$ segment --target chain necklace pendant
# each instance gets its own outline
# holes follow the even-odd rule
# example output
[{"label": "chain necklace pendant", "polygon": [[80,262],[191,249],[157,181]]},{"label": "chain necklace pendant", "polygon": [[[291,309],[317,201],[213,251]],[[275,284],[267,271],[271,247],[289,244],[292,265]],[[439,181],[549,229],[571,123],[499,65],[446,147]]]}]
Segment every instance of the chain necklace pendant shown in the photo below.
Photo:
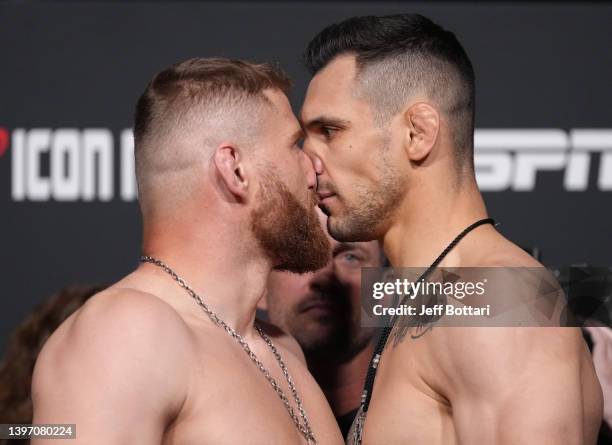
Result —
[{"label": "chain necklace pendant", "polygon": [[235,339],[270,384],[284,405],[289,415],[293,421],[298,431],[305,439],[308,445],[318,445],[311,428],[300,397],[294,383],[280,354],[271,340],[258,325],[255,328],[273,354],[287,382],[302,420],[301,423],[289,402],[289,400],[283,390],[251,349],[247,342],[238,333],[207,306],[199,295],[172,269],[162,261],[150,256],[141,256],[140,261],[149,263],[158,266],[172,277],[174,281],[190,295],[211,320],[216,325],[224,329],[231,337]]},{"label": "chain necklace pendant", "polygon": [[347,445],[362,445],[362,440],[363,430],[366,416],[363,410],[363,404],[361,404],[358,411],[350,430],[346,440]]}]

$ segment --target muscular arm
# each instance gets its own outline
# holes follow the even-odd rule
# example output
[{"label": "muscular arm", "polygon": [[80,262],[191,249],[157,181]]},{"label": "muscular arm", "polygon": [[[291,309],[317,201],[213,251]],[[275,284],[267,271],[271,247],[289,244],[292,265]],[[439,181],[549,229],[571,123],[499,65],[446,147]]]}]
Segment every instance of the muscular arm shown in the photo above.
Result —
[{"label": "muscular arm", "polygon": [[[93,445],[100,444],[160,444],[165,429],[179,411],[186,392],[184,387],[186,379],[181,370],[182,350],[176,343],[180,320],[177,314],[150,295],[128,292],[97,296],[59,328],[46,344],[36,364],[33,380],[34,423],[76,423],[76,440],[72,443]],[[57,442],[48,439],[31,441],[33,445],[50,445]]]},{"label": "muscular arm", "polygon": [[439,349],[434,355],[442,373],[442,380],[448,382],[446,395],[452,407],[452,413],[459,444],[487,443],[501,445],[532,443],[543,445],[583,444],[585,435],[584,426],[584,409],[581,375],[582,341],[578,330],[567,328],[453,328],[437,330],[448,332],[442,334],[438,345]]}]

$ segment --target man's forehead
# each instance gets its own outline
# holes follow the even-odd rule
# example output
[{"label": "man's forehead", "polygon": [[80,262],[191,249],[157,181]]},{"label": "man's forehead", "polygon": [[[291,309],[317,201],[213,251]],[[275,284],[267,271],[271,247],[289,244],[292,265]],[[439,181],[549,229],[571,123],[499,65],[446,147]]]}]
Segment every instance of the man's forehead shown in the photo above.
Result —
[{"label": "man's forehead", "polygon": [[271,103],[273,110],[280,114],[293,114],[291,108],[289,101],[287,97],[281,90],[275,89],[270,88],[263,90],[263,94],[268,100]]},{"label": "man's forehead", "polygon": [[322,85],[325,84],[329,85],[330,81],[332,82],[331,88],[335,82],[335,84],[344,84],[348,85],[352,84],[356,77],[357,72],[356,57],[354,54],[344,54],[335,57],[313,77],[313,82],[317,82]]},{"label": "man's forehead", "polygon": [[336,114],[341,112],[346,106],[349,100],[352,99],[352,93],[356,72],[355,55],[343,55],[335,58],[315,75],[309,84],[303,106],[301,112],[301,119],[306,123],[313,119],[317,118],[319,114]]},{"label": "man's forehead", "polygon": [[291,107],[289,100],[283,92],[275,89],[264,90],[264,94],[272,104],[272,115],[270,121],[275,127],[282,127],[287,134],[292,135],[301,130],[301,126]]}]

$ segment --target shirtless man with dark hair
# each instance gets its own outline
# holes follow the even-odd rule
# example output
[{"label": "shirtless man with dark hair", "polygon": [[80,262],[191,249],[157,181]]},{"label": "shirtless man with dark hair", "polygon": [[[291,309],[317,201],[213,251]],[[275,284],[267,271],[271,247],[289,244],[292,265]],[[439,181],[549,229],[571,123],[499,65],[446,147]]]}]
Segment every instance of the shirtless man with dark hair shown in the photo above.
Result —
[{"label": "shirtless man with dark hair", "polygon": [[[164,70],[155,76],[138,102],[135,121],[135,152],[139,198],[144,227],[142,265],[119,282],[95,296],[61,326],[47,342],[37,362],[33,379],[34,423],[76,423],[76,444],[215,444],[338,444],[342,439],[327,402],[305,366],[303,355],[293,339],[255,323],[256,306],[263,294],[271,269],[301,272],[319,269],[329,259],[329,244],[316,216],[315,171],[298,144],[303,133],[286,97],[288,80],[273,67],[223,59],[191,59]],[[61,443],[47,439],[31,441],[36,445]]]},{"label": "shirtless man with dark hair", "polygon": [[[331,235],[339,241],[380,240],[393,267],[427,267],[463,229],[478,223],[439,263],[443,267],[542,267],[539,263],[496,231],[489,219],[475,179],[473,159],[474,104],[474,72],[469,58],[454,35],[419,14],[404,14],[384,17],[358,17],[327,27],[310,42],[305,59],[314,76],[307,90],[301,116],[307,136],[303,147],[313,160],[318,179],[320,206],[329,216],[327,227]],[[405,329],[391,331],[392,337],[370,365],[376,372],[372,390],[364,394],[364,405],[348,441],[367,444],[536,444],[541,445],[594,444],[602,415],[602,396],[591,358],[578,328],[551,327],[499,328],[470,327],[434,328],[413,339]]]}]

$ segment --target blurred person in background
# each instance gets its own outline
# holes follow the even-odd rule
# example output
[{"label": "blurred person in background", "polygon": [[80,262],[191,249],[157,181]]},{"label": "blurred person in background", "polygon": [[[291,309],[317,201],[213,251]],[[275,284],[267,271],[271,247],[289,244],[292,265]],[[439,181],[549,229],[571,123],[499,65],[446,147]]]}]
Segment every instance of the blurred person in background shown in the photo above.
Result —
[{"label": "blurred person in background", "polygon": [[[46,341],[59,325],[93,295],[101,291],[106,286],[98,285],[74,285],[62,289],[48,300],[37,306],[15,330],[9,341],[6,354],[0,366],[0,423],[11,424],[28,424],[32,422],[31,380],[35,362],[41,349]],[[18,439],[14,440],[0,439],[0,445],[19,445],[28,443],[27,439]]]}]

